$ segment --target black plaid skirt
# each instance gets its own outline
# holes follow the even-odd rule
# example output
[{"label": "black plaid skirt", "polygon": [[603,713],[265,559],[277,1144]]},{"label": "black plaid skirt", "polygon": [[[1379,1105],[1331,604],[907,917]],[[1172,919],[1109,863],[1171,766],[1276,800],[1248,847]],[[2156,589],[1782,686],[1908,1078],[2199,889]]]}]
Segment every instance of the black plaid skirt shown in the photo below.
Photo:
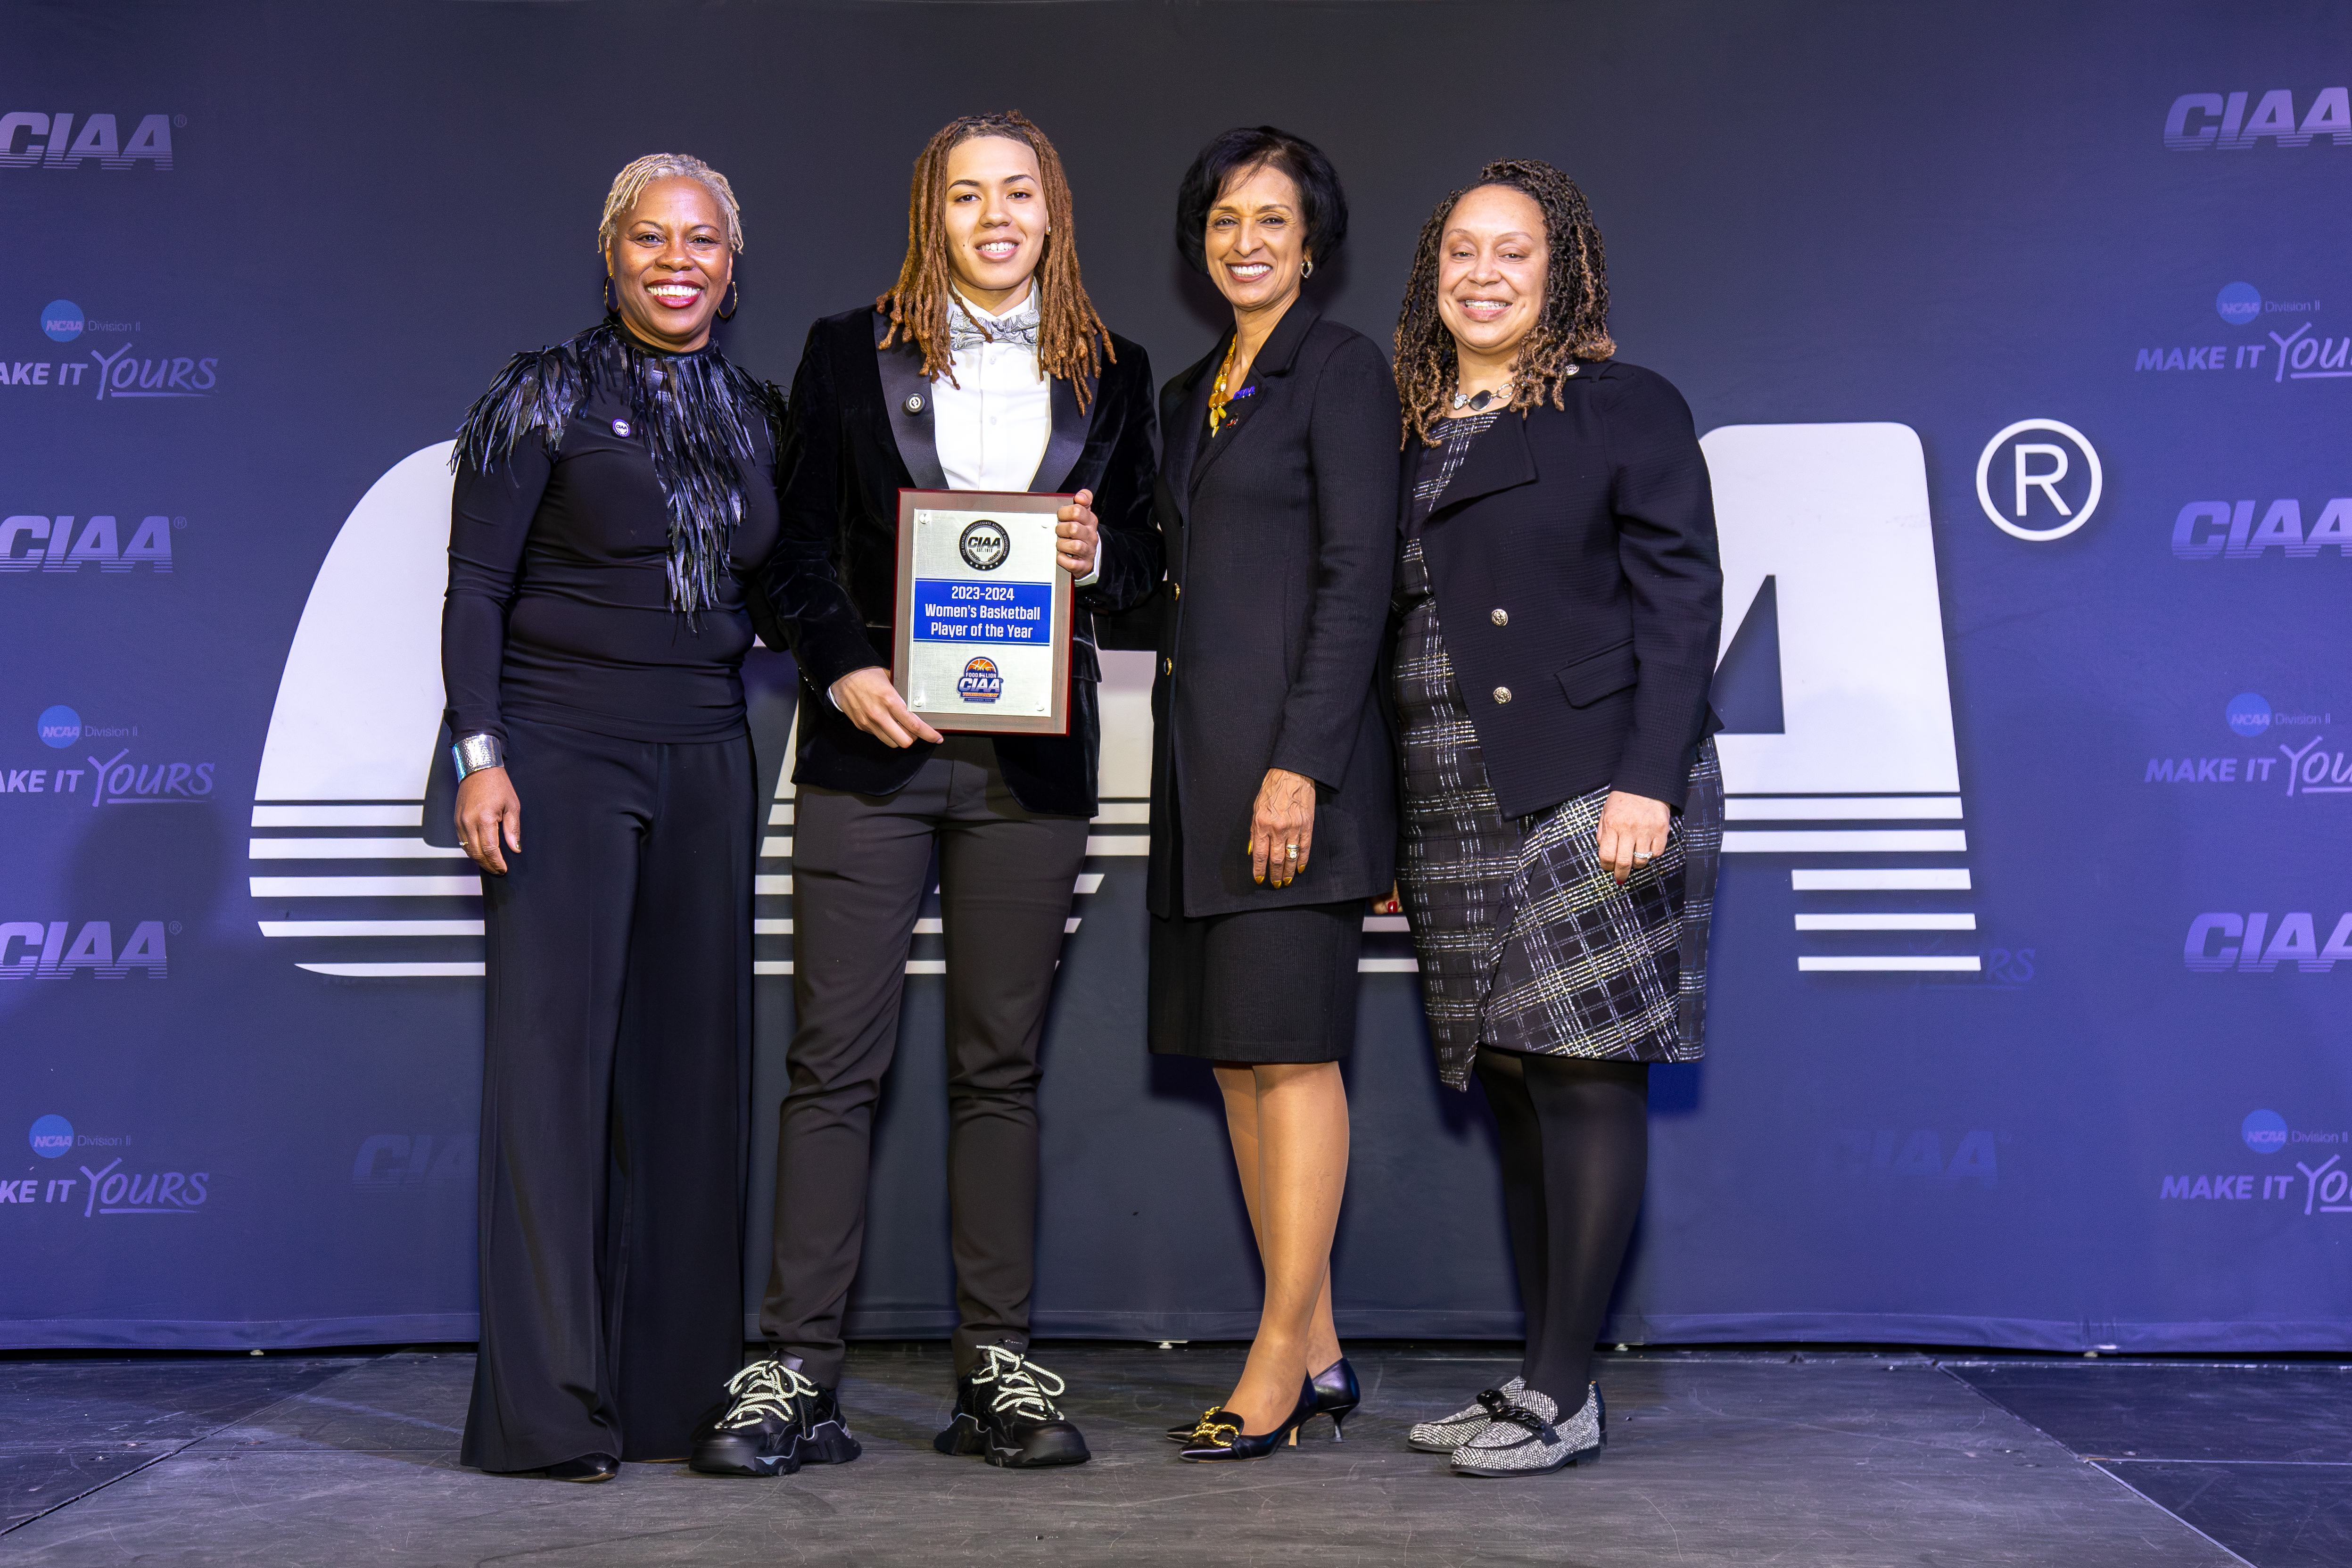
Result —
[{"label": "black plaid skirt", "polygon": [[1484,767],[1476,734],[1453,674],[1417,536],[1408,540],[1400,577],[1405,613],[1393,682],[1404,734],[1405,795],[1400,888],[1412,922],[1428,1022],[1443,1080],[1465,1089],[1476,1048],[1643,1062],[1692,1062],[1703,1055],[1706,947],[1723,822],[1722,779],[1711,739],[1700,744],[1684,810],[1675,817],[1664,851],[1620,885],[1597,858],[1597,828],[1608,790],[1598,790],[1527,819],[1504,818]]}]

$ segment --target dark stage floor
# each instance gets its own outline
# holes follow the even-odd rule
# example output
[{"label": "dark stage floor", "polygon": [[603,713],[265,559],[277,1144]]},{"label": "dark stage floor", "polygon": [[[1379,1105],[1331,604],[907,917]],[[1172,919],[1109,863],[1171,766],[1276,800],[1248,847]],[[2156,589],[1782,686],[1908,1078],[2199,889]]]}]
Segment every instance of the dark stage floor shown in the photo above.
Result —
[{"label": "dark stage floor", "polygon": [[616,1482],[590,1488],[485,1477],[456,1464],[471,1355],[433,1351],[318,1357],[16,1360],[1,1363],[0,1561],[10,1563],[560,1564],[1001,1563],[1629,1564],[1980,1565],[2145,1568],[2251,1563],[2261,1568],[2343,1568],[2352,1555],[2352,1370],[2336,1363],[2239,1365],[1852,1353],[1637,1352],[1604,1358],[1612,1445],[1599,1463],[1540,1479],[1475,1482],[1402,1446],[1408,1423],[1450,1410],[1512,1369],[1486,1346],[1359,1346],[1353,1354],[1368,1394],[1344,1446],[1316,1438],[1263,1462],[1230,1468],[1181,1466],[1158,1428],[1220,1396],[1238,1360],[1235,1347],[1041,1346],[1041,1360],[1067,1375],[1097,1460],[1076,1469],[1021,1474],[935,1455],[928,1446],[949,1401],[943,1346],[866,1347],[854,1356],[843,1402],[866,1451],[856,1464],[767,1482],[702,1478],[676,1466],[630,1466]]}]

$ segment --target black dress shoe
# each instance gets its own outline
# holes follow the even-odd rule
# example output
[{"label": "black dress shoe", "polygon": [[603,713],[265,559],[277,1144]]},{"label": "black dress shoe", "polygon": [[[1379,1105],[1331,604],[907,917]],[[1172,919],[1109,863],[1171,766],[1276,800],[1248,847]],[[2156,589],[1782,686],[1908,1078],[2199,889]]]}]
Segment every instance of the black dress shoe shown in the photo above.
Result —
[{"label": "black dress shoe", "polygon": [[[1316,1395],[1315,1414],[1332,1417],[1334,1441],[1343,1440],[1342,1423],[1360,1404],[1360,1387],[1349,1363],[1343,1357],[1309,1380]],[[1169,1426],[1165,1435],[1171,1441],[1188,1442],[1202,1425],[1215,1426],[1225,1414],[1221,1406],[1209,1408],[1200,1418]]]},{"label": "black dress shoe", "polygon": [[732,1401],[724,1414],[696,1442],[688,1464],[698,1473],[764,1478],[795,1473],[803,1464],[840,1464],[856,1459],[863,1450],[843,1422],[834,1391],[818,1385],[780,1358],[753,1362],[727,1384]]},{"label": "black dress shoe", "polygon": [[547,1479],[580,1483],[595,1483],[610,1480],[618,1474],[620,1467],[617,1458],[602,1453],[590,1453],[548,1466],[536,1473]]},{"label": "black dress shoe", "polygon": [[958,1378],[956,1411],[950,1426],[934,1437],[934,1449],[945,1455],[982,1455],[990,1464],[1006,1468],[1042,1468],[1085,1463],[1091,1455],[1077,1427],[1063,1416],[1054,1401],[1066,1392],[1066,1382],[1007,1345],[981,1346],[982,1361],[969,1376]]},{"label": "black dress shoe", "polygon": [[1303,1381],[1300,1397],[1292,1413],[1269,1434],[1245,1435],[1241,1432],[1239,1418],[1224,1409],[1214,1412],[1215,1421],[1204,1417],[1179,1458],[1190,1462],[1213,1462],[1260,1459],[1270,1456],[1286,1439],[1295,1446],[1297,1427],[1316,1414],[1317,1392],[1312,1379]]},{"label": "black dress shoe", "polygon": [[1343,1357],[1315,1376],[1308,1383],[1316,1396],[1315,1414],[1329,1416],[1333,1423],[1333,1441],[1343,1441],[1342,1423],[1360,1404],[1360,1387],[1350,1363]]},{"label": "black dress shoe", "polygon": [[1165,1434],[1170,1440],[1181,1443],[1188,1442],[1202,1426],[1214,1426],[1225,1415],[1222,1405],[1208,1408],[1200,1416],[1168,1427]]}]

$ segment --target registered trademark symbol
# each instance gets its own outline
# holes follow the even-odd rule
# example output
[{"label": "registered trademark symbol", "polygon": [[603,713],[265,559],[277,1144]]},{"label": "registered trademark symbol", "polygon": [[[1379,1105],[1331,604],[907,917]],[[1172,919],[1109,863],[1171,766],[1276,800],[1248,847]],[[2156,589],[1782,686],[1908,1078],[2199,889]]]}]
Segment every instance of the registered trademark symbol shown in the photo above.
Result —
[{"label": "registered trademark symbol", "polygon": [[174,529],[184,529],[187,525],[187,521],[184,516],[175,516],[173,520],[173,525]]},{"label": "registered trademark symbol", "polygon": [[[1976,493],[1985,513],[1995,525],[2016,539],[2037,542],[2052,542],[2074,532],[2089,521],[2103,494],[2103,470],[2097,453],[2082,432],[2060,421],[2036,418],[2018,421],[1999,431],[1984,447],[1976,468]],[[2019,442],[2011,448],[2014,485],[2014,520],[1995,504],[1990,480],[1995,456],[2016,437],[2031,432],[2046,432],[2063,437],[2081,455],[2089,486],[2078,507],[2070,508],[2056,488],[2069,475],[2074,464],[2064,447],[2046,443]],[[2037,490],[2044,504],[2063,521],[2046,529],[2025,527]],[[2050,466],[2036,468],[2038,459]]]},{"label": "registered trademark symbol", "polygon": [[186,114],[174,114],[173,122],[175,128],[184,129],[188,122]]},{"label": "registered trademark symbol", "polygon": [[169,934],[175,935],[181,934],[183,930],[182,922],[175,921],[167,922],[167,931]]}]

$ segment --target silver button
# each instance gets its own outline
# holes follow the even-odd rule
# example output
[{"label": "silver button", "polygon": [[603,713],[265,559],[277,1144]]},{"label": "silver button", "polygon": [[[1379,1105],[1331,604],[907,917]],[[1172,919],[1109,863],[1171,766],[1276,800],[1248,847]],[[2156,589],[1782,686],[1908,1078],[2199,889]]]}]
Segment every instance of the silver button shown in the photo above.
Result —
[{"label": "silver button", "polygon": [[902,406],[908,415],[919,415],[924,407],[924,398],[919,394],[911,394],[905,399]]},{"label": "silver button", "polygon": [[1499,627],[1507,626],[1509,618],[1507,613],[1504,608],[1496,607],[1490,611],[1490,618],[1493,624]]},{"label": "silver button", "polygon": [[1498,704],[1507,704],[1512,700],[1512,693],[1507,687],[1497,686],[1493,692],[1494,700]]}]

